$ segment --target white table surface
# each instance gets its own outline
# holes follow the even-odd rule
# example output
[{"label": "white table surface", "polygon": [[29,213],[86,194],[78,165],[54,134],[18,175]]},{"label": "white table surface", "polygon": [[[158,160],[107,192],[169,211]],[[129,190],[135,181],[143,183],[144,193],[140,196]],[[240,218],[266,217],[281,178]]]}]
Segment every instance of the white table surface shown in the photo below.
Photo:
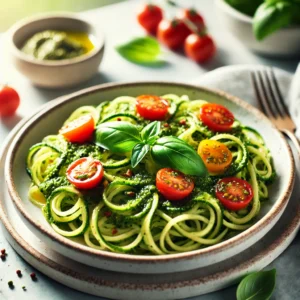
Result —
[{"label": "white table surface", "polygon": [[[1,35],[0,46],[0,82],[7,83],[12,86],[19,92],[21,99],[21,104],[15,117],[0,120],[0,145],[13,127],[21,118],[29,114],[41,105],[57,97],[94,85],[108,82],[129,81],[158,80],[184,82],[189,82],[198,78],[203,74],[218,67],[237,64],[261,64],[275,66],[291,72],[295,72],[298,60],[282,60],[260,57],[244,48],[242,44],[234,39],[221,27],[216,18],[213,0],[187,0],[178,2],[188,6],[195,6],[204,15],[210,32],[217,44],[218,52],[213,60],[202,66],[196,64],[182,55],[164,49],[166,59],[168,63],[164,67],[158,68],[148,68],[136,65],[126,61],[118,55],[114,49],[115,45],[128,41],[133,37],[142,36],[145,32],[136,24],[135,13],[140,1],[130,1],[85,12],[81,14],[102,29],[106,38],[105,53],[99,72],[93,79],[86,83],[71,89],[57,90],[42,89],[32,86],[28,80],[14,70],[6,55],[4,46],[5,34]],[[41,299],[45,300],[56,299],[96,299],[96,297],[84,294],[63,286],[38,272],[38,282],[32,282],[28,274],[34,269],[16,254],[4,238],[0,230],[0,249],[5,248],[9,255],[5,263],[0,261],[0,299]],[[292,284],[296,278],[300,278],[300,239],[299,235],[293,243],[270,267],[276,267],[279,275],[275,292],[272,299],[283,300],[295,300],[299,295],[300,287]],[[201,300],[234,299],[236,286],[216,293],[192,298]],[[13,280],[16,286],[15,290],[10,290],[7,284],[8,280]],[[15,274],[16,269],[21,269],[25,275],[21,280]],[[22,284],[28,288],[25,293],[21,288]]]}]

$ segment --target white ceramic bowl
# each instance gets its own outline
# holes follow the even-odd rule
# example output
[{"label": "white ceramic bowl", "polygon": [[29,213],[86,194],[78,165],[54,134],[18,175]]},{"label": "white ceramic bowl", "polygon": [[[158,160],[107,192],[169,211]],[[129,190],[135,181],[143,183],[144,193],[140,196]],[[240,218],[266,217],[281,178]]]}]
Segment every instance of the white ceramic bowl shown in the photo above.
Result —
[{"label": "white ceramic bowl", "polygon": [[[227,94],[199,87],[183,84],[150,82],[142,83],[132,83],[110,84],[97,86],[60,98],[49,103],[41,110],[26,122],[22,128],[14,138],[8,152],[5,168],[5,175],[9,193],[20,215],[31,231],[56,251],[72,259],[94,267],[116,271],[135,273],[165,273],[185,271],[214,264],[240,253],[251,246],[266,234],[275,224],[283,212],[291,194],[294,181],[294,164],[290,149],[282,135],[262,113],[245,102]],[[174,93],[180,95],[187,95],[192,99],[202,99],[224,105],[230,109],[238,119],[247,125],[259,130],[271,151],[278,176],[277,182],[270,187],[270,200],[264,204],[255,224],[245,231],[230,239],[209,247],[186,253],[156,256],[148,256],[113,253],[90,248],[76,241],[58,235],[46,221],[41,211],[28,200],[28,191],[30,180],[25,169],[25,162],[28,150],[32,145],[40,141],[45,135],[56,133],[71,112],[82,105],[97,105],[102,102],[123,95],[135,96],[143,94],[153,94],[162,95],[169,93]]]},{"label": "white ceramic bowl", "polygon": [[[15,24],[8,32],[7,40],[8,44],[8,49],[12,62],[18,70],[37,86],[52,88],[63,88],[73,86],[82,82],[86,81],[96,74],[104,53],[104,37],[102,33],[92,25],[84,20],[79,18],[75,14],[61,13],[55,14],[44,14],[23,20]],[[57,61],[44,61],[38,60],[24,53],[19,49],[24,45],[25,41],[36,33],[45,30],[54,30],[86,32],[91,38],[95,48],[87,54],[74,58]]]},{"label": "white ceramic bowl", "polygon": [[240,12],[232,7],[223,0],[215,0],[216,8],[219,21],[227,30],[229,32],[248,48],[261,54],[269,56],[284,57],[288,58],[293,57],[300,57],[300,26],[293,26],[281,29],[261,41],[256,40],[252,29],[253,19],[247,15]]}]

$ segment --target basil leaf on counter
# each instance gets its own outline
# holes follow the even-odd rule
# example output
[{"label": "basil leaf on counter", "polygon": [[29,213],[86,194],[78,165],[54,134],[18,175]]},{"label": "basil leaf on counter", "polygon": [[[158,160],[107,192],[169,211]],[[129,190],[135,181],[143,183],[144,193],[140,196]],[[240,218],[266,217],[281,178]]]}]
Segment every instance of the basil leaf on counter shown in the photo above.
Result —
[{"label": "basil leaf on counter", "polygon": [[151,153],[152,157],[156,163],[160,164],[163,167],[168,167],[176,169],[188,175],[192,175],[203,176],[207,174],[206,168],[202,160],[195,150],[189,145],[185,142],[176,137],[168,136],[158,139],[152,148]]},{"label": "basil leaf on counter", "polygon": [[250,274],[243,279],[240,283],[237,290],[236,296],[238,300],[266,300],[270,299],[274,289],[276,280],[276,269],[271,269],[273,270],[267,271],[257,272]]},{"label": "basil leaf on counter", "polygon": [[165,62],[161,60],[160,61],[159,56],[161,52],[160,46],[156,39],[149,37],[142,37],[140,38],[136,38],[127,43],[117,46],[116,49],[121,56],[126,59],[134,63],[146,65],[161,65]]},{"label": "basil leaf on counter", "polygon": [[117,152],[122,153],[127,152],[132,150],[136,144],[141,142],[140,134],[137,127],[128,122],[117,121],[115,122],[111,122],[103,123],[98,126],[96,130],[95,137],[95,143],[102,148],[107,149],[113,152]]},{"label": "basil leaf on counter", "polygon": [[139,143],[141,144],[136,144],[132,151],[131,161],[131,165],[133,169],[134,168],[139,164],[149,151],[150,149],[150,145],[146,144]]},{"label": "basil leaf on counter", "polygon": [[253,30],[255,35],[258,40],[261,40],[279,29],[291,24],[294,17],[294,9],[297,4],[284,0],[285,1],[280,1],[266,2],[260,5],[254,16],[253,22]]},{"label": "basil leaf on counter", "polygon": [[160,132],[161,127],[161,123],[159,121],[156,121],[152,122],[145,127],[143,129],[141,132],[141,137],[145,142],[149,142],[149,140],[153,141],[154,140],[150,138],[156,137]]}]

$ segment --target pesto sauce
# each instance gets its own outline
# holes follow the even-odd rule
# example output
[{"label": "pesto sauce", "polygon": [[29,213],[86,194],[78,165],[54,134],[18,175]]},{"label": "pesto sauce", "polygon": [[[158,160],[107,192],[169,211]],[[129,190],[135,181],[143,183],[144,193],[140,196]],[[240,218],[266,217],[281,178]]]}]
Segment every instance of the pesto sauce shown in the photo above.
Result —
[{"label": "pesto sauce", "polygon": [[39,60],[59,60],[68,59],[80,56],[90,51],[93,47],[93,45],[89,39],[87,33],[77,33],[49,30],[37,33],[27,40],[21,50],[25,53]]}]

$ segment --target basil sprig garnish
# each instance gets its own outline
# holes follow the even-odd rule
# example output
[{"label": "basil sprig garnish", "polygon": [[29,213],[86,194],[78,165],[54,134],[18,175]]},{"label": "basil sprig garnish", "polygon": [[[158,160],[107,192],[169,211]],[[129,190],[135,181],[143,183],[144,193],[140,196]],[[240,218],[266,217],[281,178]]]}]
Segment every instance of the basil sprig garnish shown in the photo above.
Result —
[{"label": "basil sprig garnish", "polygon": [[271,270],[252,273],[245,277],[240,283],[237,290],[236,294],[237,300],[266,300],[270,299],[274,289],[276,280],[276,269]]},{"label": "basil sprig garnish", "polygon": [[164,167],[169,167],[180,171],[188,175],[192,175],[203,176],[207,174],[206,168],[201,158],[193,148],[185,142],[174,136],[167,136],[159,138],[160,130],[160,122],[156,121],[149,124],[140,132],[138,131],[137,127],[132,124],[127,122],[118,121],[116,122],[111,122],[103,123],[97,127],[95,137],[95,143],[101,147],[117,153],[132,151],[131,162],[131,166],[134,168],[140,163],[147,154],[151,155],[154,162]]},{"label": "basil sprig garnish", "polygon": [[110,151],[120,153],[128,152],[132,150],[136,144],[142,142],[138,129],[135,126],[128,122],[121,122],[117,121],[115,122],[109,122],[100,124],[97,128],[96,133],[96,144],[101,147]]}]

